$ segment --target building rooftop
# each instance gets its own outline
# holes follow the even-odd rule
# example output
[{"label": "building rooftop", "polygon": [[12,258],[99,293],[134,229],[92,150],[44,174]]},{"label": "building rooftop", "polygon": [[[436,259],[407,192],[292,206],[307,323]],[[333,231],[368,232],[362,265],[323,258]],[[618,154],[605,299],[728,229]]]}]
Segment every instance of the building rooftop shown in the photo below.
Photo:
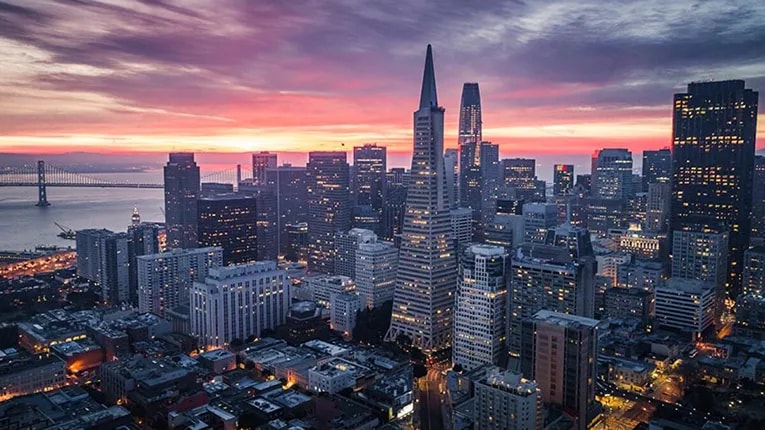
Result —
[{"label": "building rooftop", "polygon": [[220,247],[204,247],[206,248],[174,249],[163,253],[149,254],[136,257],[141,260],[150,261],[161,259],[206,253],[210,253],[217,252],[222,253],[223,249]]},{"label": "building rooftop", "polygon": [[218,281],[223,281],[229,279],[273,271],[277,270],[277,266],[275,261],[258,261],[258,262],[235,265],[229,266],[210,268],[207,280]]},{"label": "building rooftop", "polygon": [[338,358],[333,358],[319,365],[315,366],[310,369],[310,372],[329,378],[333,378],[345,373],[350,373],[357,378],[364,374],[369,372],[369,369],[356,363],[350,362],[350,361]]},{"label": "building rooftop", "polygon": [[208,351],[199,355],[199,357],[207,360],[214,361],[228,359],[234,359],[236,355],[224,349],[215,349],[217,350]]},{"label": "building rooftop", "polygon": [[338,356],[345,355],[350,352],[350,349],[323,341],[321,340],[316,339],[303,343],[302,347],[303,346],[309,348],[330,356]]},{"label": "building rooftop", "polygon": [[690,294],[705,294],[715,289],[714,284],[694,279],[690,279],[675,277],[671,277],[665,281],[665,285],[657,285],[655,290],[674,291]]},{"label": "building rooftop", "polygon": [[269,414],[273,413],[281,409],[282,407],[263,398],[257,398],[246,402],[254,408],[264,413]]},{"label": "building rooftop", "polygon": [[506,254],[505,248],[500,246],[491,245],[485,244],[477,244],[469,246],[468,250],[474,254],[488,257],[492,257],[501,256]]},{"label": "building rooftop", "polygon": [[600,321],[590,318],[568,314],[559,313],[547,310],[541,310],[536,313],[533,318],[536,321],[544,321],[550,324],[567,327],[573,327],[579,325],[590,327],[597,327]]},{"label": "building rooftop", "polygon": [[526,396],[531,395],[539,391],[537,384],[533,381],[523,378],[521,374],[508,371],[504,371],[498,368],[490,370],[485,380],[485,384],[517,395]]}]

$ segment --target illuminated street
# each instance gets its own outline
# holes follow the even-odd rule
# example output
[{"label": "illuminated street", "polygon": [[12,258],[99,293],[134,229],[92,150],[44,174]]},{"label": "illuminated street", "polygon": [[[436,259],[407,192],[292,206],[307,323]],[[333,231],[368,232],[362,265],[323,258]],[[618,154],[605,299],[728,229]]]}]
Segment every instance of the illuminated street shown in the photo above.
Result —
[{"label": "illuminated street", "polygon": [[2,265],[0,265],[0,278],[14,278],[24,276],[32,276],[36,274],[51,272],[57,270],[69,268],[74,266],[76,262],[76,251],[61,251],[53,254],[21,262]]}]

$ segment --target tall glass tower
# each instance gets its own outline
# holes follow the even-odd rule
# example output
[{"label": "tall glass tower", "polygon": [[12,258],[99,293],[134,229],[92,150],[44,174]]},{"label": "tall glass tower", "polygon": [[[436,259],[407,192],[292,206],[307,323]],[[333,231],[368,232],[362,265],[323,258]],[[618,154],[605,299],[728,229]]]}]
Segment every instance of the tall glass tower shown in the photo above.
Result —
[{"label": "tall glass tower", "polygon": [[170,153],[168,162],[164,168],[164,189],[166,226],[168,247],[172,249],[177,248],[197,248],[197,200],[200,190],[200,170],[194,159],[194,153]]},{"label": "tall glass tower", "polygon": [[391,325],[386,335],[386,340],[410,343],[430,356],[451,346],[452,314],[456,284],[456,255],[452,238],[449,202],[446,194],[447,182],[443,161],[444,108],[438,106],[432,52],[432,48],[428,44],[419,109],[414,114],[414,142],[411,176],[409,182],[403,226],[396,285],[394,296]]},{"label": "tall glass tower", "polygon": [[729,297],[736,297],[740,292],[744,252],[749,244],[751,220],[756,125],[758,108],[758,92],[746,88],[743,80],[690,83],[686,93],[675,94],[674,103],[672,157],[673,177],[670,227],[672,232],[690,228],[702,230],[721,222],[725,223],[730,231],[729,240],[729,257],[727,275],[727,291]]}]

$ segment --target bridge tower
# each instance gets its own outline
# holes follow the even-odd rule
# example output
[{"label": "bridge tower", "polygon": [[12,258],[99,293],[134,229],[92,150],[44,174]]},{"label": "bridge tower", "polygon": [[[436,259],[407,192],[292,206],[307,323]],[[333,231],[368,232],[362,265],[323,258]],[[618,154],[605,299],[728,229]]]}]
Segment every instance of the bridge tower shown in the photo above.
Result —
[{"label": "bridge tower", "polygon": [[47,199],[46,185],[45,170],[45,163],[42,159],[37,162],[37,175],[38,179],[37,183],[38,187],[38,202],[35,206],[42,207],[46,207],[50,205]]}]

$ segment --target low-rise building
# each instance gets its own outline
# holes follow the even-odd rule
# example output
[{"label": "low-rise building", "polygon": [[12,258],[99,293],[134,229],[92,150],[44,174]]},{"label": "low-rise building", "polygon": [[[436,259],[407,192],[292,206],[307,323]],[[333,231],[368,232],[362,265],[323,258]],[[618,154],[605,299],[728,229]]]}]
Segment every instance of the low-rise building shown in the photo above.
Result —
[{"label": "low-rise building", "polygon": [[49,354],[42,354],[34,355],[11,348],[0,352],[0,402],[18,396],[55,390],[65,385],[66,381],[66,365],[64,361]]},{"label": "low-rise building", "polygon": [[370,370],[367,368],[346,360],[338,358],[332,358],[317,365],[309,370],[309,389],[314,392],[321,392],[336,393],[346,388],[353,388],[362,380],[369,375]]}]

